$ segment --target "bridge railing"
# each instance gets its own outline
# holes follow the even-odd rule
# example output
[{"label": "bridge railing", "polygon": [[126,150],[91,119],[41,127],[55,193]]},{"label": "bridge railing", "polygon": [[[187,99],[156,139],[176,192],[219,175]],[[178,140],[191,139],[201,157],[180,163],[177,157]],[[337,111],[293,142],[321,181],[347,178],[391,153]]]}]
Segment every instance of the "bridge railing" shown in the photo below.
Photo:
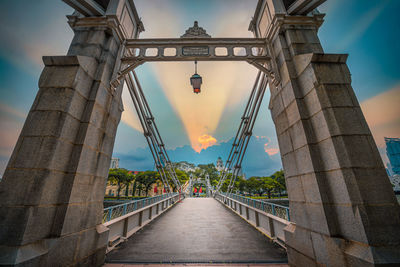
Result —
[{"label": "bridge railing", "polygon": [[120,217],[137,210],[153,204],[169,197],[175,196],[179,194],[177,193],[171,193],[169,194],[164,194],[153,197],[136,200],[113,206],[104,209],[102,223],[104,223],[112,220],[116,218]]},{"label": "bridge railing", "polygon": [[285,247],[285,228],[292,224],[289,220],[289,208],[279,205],[249,198],[233,194],[215,193],[215,198],[238,215],[240,216],[253,226],[283,247]]},{"label": "bridge railing", "polygon": [[288,221],[290,221],[290,217],[289,208],[285,206],[280,205],[255,199],[253,199],[234,194],[218,193],[224,196],[229,197],[249,206],[250,206],[263,211]]},{"label": "bridge railing", "polygon": [[185,197],[184,194],[172,193],[144,199],[132,201],[124,204],[118,205],[104,209],[103,225],[109,230],[107,246],[107,253],[116,247],[120,243],[126,240],[136,232],[173,206]]}]

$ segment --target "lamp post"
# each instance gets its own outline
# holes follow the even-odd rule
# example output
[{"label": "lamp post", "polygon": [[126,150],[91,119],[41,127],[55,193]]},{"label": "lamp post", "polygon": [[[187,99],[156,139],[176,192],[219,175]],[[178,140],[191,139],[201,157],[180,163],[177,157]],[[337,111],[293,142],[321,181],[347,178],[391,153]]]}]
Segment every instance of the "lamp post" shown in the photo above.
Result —
[{"label": "lamp post", "polygon": [[190,82],[193,87],[193,92],[197,94],[201,92],[201,91],[202,77],[198,74],[197,73],[197,61],[195,61],[195,75],[194,73],[190,79]]}]

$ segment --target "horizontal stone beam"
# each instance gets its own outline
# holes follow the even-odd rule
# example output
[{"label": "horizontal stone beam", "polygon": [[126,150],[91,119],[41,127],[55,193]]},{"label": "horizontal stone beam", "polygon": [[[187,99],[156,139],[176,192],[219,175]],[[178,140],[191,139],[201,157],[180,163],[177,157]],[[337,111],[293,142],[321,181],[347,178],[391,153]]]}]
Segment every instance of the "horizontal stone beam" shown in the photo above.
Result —
[{"label": "horizontal stone beam", "polygon": [[271,60],[265,48],[266,44],[265,39],[249,38],[181,38],[167,39],[163,38],[161,39],[145,39],[127,40],[125,44],[128,56],[122,59],[124,63],[132,63],[138,61],[195,61],[246,61],[251,60],[261,62],[265,62]]},{"label": "horizontal stone beam", "polygon": [[126,48],[151,47],[164,47],[187,46],[197,46],[201,45],[216,46],[227,46],[231,45],[235,46],[246,45],[255,46],[257,47],[266,45],[266,40],[262,38],[154,38],[150,39],[130,39],[126,40]]},{"label": "horizontal stone beam", "polygon": [[101,16],[105,15],[105,10],[99,4],[92,0],[61,0],[70,6],[83,15],[88,17],[89,16]]},{"label": "horizontal stone beam", "polygon": [[127,57],[123,58],[122,61],[124,63],[134,63],[138,61],[143,62],[141,63],[148,62],[156,62],[187,61],[253,61],[263,63],[269,61],[271,57],[261,56],[232,56],[234,55],[226,56],[219,56],[212,55],[208,56],[155,56],[153,57],[149,56]]},{"label": "horizontal stone beam", "polygon": [[291,15],[305,15],[312,11],[326,1],[327,0],[297,0],[288,8],[287,13]]}]

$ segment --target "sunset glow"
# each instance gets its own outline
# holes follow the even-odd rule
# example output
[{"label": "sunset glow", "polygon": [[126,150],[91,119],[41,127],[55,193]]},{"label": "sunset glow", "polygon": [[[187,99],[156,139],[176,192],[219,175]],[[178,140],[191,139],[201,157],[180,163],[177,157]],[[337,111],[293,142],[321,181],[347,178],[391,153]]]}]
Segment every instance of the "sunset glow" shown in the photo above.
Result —
[{"label": "sunset glow", "polygon": [[214,137],[210,135],[205,134],[203,135],[198,137],[197,142],[197,144],[192,145],[193,149],[197,152],[199,153],[201,150],[206,149],[211,146],[215,145],[217,142],[217,141]]}]

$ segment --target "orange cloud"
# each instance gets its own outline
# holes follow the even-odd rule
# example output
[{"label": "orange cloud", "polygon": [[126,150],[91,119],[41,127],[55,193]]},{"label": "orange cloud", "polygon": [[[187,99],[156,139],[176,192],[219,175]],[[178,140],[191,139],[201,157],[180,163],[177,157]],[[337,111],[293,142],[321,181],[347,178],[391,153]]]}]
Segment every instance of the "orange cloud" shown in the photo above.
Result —
[{"label": "orange cloud", "polygon": [[[202,92],[194,95],[189,79],[194,72],[194,62],[178,62],[149,63],[155,74],[168,100],[181,121],[193,149],[197,151],[204,149],[199,141],[199,136],[214,134],[220,122],[222,114],[228,109],[233,110],[241,106],[249,96],[257,71],[254,67],[244,62],[198,62],[198,73],[203,77]],[[140,38],[159,37],[178,37],[190,26],[180,16],[176,16],[176,11],[163,1],[156,1],[149,4],[144,4],[139,1],[138,5],[141,9],[146,27],[146,31],[142,34]],[[248,2],[239,1],[230,9],[218,14],[218,23],[214,23],[212,27],[207,28],[205,20],[198,19],[200,26],[206,27],[207,32],[214,37],[238,36],[243,37],[249,37],[253,36],[247,29],[252,13],[246,6]],[[157,17],[157,20],[151,20],[152,17]],[[155,4],[159,8],[149,8],[154,6]],[[220,21],[220,17],[227,18]],[[251,3],[256,5],[255,0]],[[213,19],[208,17],[208,21]]]},{"label": "orange cloud", "polygon": [[269,142],[265,144],[264,145],[264,150],[267,154],[271,156],[276,154],[279,153],[279,149],[277,148],[268,148]]},{"label": "orange cloud", "polygon": [[195,146],[192,146],[195,151],[199,153],[201,150],[206,149],[211,146],[212,146],[217,143],[217,141],[214,137],[210,135],[205,134],[200,136],[199,136],[197,140],[199,142],[196,144],[193,145]]},{"label": "orange cloud", "polygon": [[400,85],[399,85],[391,90],[390,90],[380,94],[365,101],[361,103],[361,107],[366,120],[369,125],[375,141],[379,147],[385,147],[384,137],[400,137]]}]

